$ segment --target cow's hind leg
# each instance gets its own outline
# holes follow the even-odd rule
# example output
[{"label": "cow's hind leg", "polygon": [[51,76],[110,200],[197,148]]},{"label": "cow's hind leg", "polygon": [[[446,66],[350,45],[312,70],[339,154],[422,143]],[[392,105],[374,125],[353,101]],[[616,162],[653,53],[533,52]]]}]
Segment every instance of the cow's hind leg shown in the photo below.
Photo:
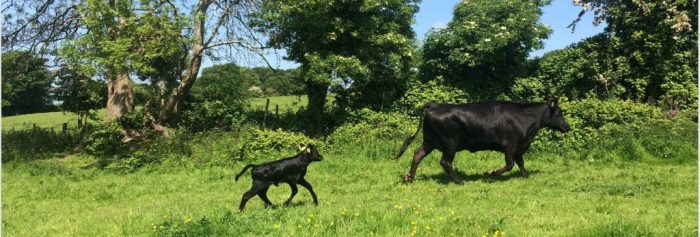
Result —
[{"label": "cow's hind leg", "polygon": [[440,162],[441,165],[454,182],[459,185],[463,185],[463,180],[461,180],[453,169],[453,165],[452,164],[454,159],[455,153],[456,152],[443,152],[441,161]]},{"label": "cow's hind leg", "polygon": [[407,175],[403,177],[403,181],[406,182],[411,180],[415,177],[417,168],[422,159],[428,155],[433,149],[432,147],[428,146],[424,143],[422,145],[417,148],[414,152],[413,161],[412,159],[411,167]]},{"label": "cow's hind leg", "polygon": [[517,164],[521,174],[524,178],[528,178],[529,175],[526,169],[525,168],[524,163],[523,154],[519,154],[519,155],[515,157],[515,163]]},{"label": "cow's hind leg", "polygon": [[318,205],[318,202],[317,197],[314,191],[313,190],[312,186],[309,182],[302,178],[303,179],[300,179],[298,183],[304,187],[309,191],[312,196],[314,204]]},{"label": "cow's hind leg", "polygon": [[292,200],[295,196],[297,194],[298,190],[296,183],[288,182],[289,185],[291,189],[291,194],[289,198],[284,202],[285,205],[290,204]]},{"label": "cow's hind leg", "polygon": [[505,162],[506,162],[505,166],[499,169],[493,170],[491,170],[484,173],[487,175],[496,176],[508,171],[509,171],[513,168],[516,152],[510,149],[506,149],[505,154]]}]

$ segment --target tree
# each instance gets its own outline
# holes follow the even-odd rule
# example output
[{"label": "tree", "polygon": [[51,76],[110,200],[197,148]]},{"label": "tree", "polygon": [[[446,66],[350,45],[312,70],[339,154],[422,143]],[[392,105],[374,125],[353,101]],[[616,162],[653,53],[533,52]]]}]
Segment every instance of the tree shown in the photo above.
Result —
[{"label": "tree", "polygon": [[582,7],[579,17],[569,26],[574,30],[582,15],[592,10],[594,16],[594,24],[606,22],[605,32],[610,40],[611,69],[602,74],[603,77],[619,81],[625,88],[624,97],[636,100],[649,102],[660,101],[676,106],[697,106],[697,42],[697,12],[698,6],[696,0],[676,0],[654,1],[640,0],[628,1],[592,0],[577,0],[573,3]]},{"label": "tree", "polygon": [[38,57],[31,52],[23,51],[14,51],[2,54],[2,116],[30,113],[42,112],[51,107],[50,88],[51,87],[52,75],[46,66],[46,59]]},{"label": "tree", "polygon": [[233,107],[242,108],[253,93],[248,90],[253,83],[255,78],[250,77],[243,77],[238,66],[234,64],[224,64],[222,65],[216,65],[204,69],[200,78],[192,89],[191,97],[193,102],[213,101],[216,100]]},{"label": "tree", "polygon": [[55,82],[56,86],[53,91],[54,99],[62,102],[60,108],[64,111],[72,112],[78,115],[78,127],[82,127],[85,122],[87,117],[95,117],[95,110],[102,108],[106,101],[107,89],[106,83],[94,80],[87,76],[82,74],[79,70],[67,66],[59,70]]},{"label": "tree", "polygon": [[566,97],[572,99],[595,98],[599,99],[614,98],[624,98],[625,88],[620,81],[603,75],[611,70],[612,62],[610,51],[610,40],[607,34],[601,33],[565,48],[545,53],[542,57],[532,60],[533,69],[529,77],[516,78],[512,90],[511,98],[517,100],[528,101],[540,99],[553,95]]},{"label": "tree", "polygon": [[506,99],[515,78],[526,75],[528,53],[534,49],[543,48],[542,40],[548,37],[551,30],[540,22],[540,17],[542,13],[541,7],[550,3],[546,0],[507,1],[471,0],[460,2],[455,8],[453,17],[445,29],[437,29],[429,33],[425,40],[422,51],[423,59],[420,67],[421,79],[426,82],[442,75],[448,83],[458,86],[469,94],[469,100]]},{"label": "tree", "polygon": [[[261,45],[255,33],[248,28],[248,16],[257,10],[258,0],[226,1],[202,0],[191,2],[179,2],[177,6],[168,0],[121,1],[73,0],[63,0],[47,1],[31,0],[20,2],[9,2],[3,9],[18,13],[7,18],[8,24],[4,25],[3,40],[10,43],[10,47],[52,48],[57,43],[66,43],[65,38],[74,38],[78,40],[68,42],[66,55],[77,56],[77,64],[91,65],[106,78],[109,84],[108,109],[113,103],[115,108],[110,115],[116,117],[133,109],[133,90],[130,75],[135,74],[157,86],[156,97],[160,99],[147,104],[152,107],[154,126],[158,127],[162,124],[173,124],[175,116],[183,105],[189,91],[197,80],[203,56],[208,55],[216,59],[242,51],[260,54]],[[211,51],[219,46],[231,46],[222,53]],[[37,10],[33,12],[23,12],[26,7]],[[45,34],[46,31],[57,33]]]},{"label": "tree", "polygon": [[338,93],[338,101],[344,101],[346,105],[380,107],[382,96],[397,99],[410,73],[410,63],[413,51],[412,45],[414,34],[410,26],[418,9],[416,0],[378,0],[356,1],[334,0],[329,1],[309,0],[282,0],[280,1],[264,1],[258,16],[257,29],[269,34],[269,45],[276,48],[284,48],[287,52],[287,59],[301,63],[301,77],[306,88],[309,100],[307,113],[310,118],[315,118],[324,111],[326,95],[330,87]]}]

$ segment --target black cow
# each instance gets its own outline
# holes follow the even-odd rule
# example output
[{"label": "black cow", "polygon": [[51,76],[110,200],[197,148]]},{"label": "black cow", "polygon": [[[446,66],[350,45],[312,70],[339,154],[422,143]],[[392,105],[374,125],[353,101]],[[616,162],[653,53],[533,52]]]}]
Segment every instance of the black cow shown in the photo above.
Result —
[{"label": "black cow", "polygon": [[253,186],[246,192],[245,192],[240,203],[239,210],[242,211],[248,200],[257,194],[264,202],[266,207],[273,205],[266,196],[266,194],[271,184],[288,183],[292,191],[291,195],[284,203],[289,204],[298,191],[296,184],[299,184],[308,189],[312,196],[314,204],[318,204],[317,197],[312,188],[311,184],[304,179],[308,165],[314,161],[320,161],[324,159],[318,152],[317,148],[310,144],[301,148],[301,152],[295,156],[257,165],[253,164],[246,165],[240,173],[235,178],[236,182],[248,169],[252,167]]},{"label": "black cow", "polygon": [[498,175],[511,170],[516,162],[523,177],[527,177],[528,173],[524,166],[523,154],[526,152],[537,133],[540,129],[546,127],[563,132],[568,132],[569,127],[563,116],[556,99],[550,99],[542,103],[490,102],[481,102],[465,104],[443,104],[429,103],[424,106],[424,114],[419,123],[417,131],[405,140],[398,154],[394,159],[398,159],[402,155],[418,133],[422,127],[424,139],[422,145],[415,150],[413,160],[408,174],[404,177],[404,181],[409,181],[415,177],[417,167],[423,158],[436,148],[443,153],[440,164],[455,183],[460,184],[464,183],[453,170],[452,165],[456,151],[468,150],[472,152],[486,150],[500,151],[505,153],[505,166],[499,169],[487,171],[485,175]]}]

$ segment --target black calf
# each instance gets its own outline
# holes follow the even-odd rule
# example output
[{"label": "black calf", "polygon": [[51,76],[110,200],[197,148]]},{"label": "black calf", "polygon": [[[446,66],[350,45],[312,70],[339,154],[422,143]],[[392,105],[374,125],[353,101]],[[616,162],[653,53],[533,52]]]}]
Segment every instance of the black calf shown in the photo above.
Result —
[{"label": "black calf", "polygon": [[290,197],[284,203],[289,204],[298,191],[296,184],[299,184],[306,188],[311,193],[314,203],[318,204],[317,198],[310,183],[304,179],[308,165],[314,161],[321,161],[323,158],[314,146],[310,144],[307,147],[302,147],[302,151],[295,156],[258,165],[250,164],[246,165],[240,173],[235,178],[236,182],[248,169],[252,167],[253,186],[243,195],[239,208],[241,212],[248,200],[257,195],[264,201],[266,207],[273,205],[266,196],[268,189],[271,184],[277,185],[284,182],[289,184],[292,192]]}]

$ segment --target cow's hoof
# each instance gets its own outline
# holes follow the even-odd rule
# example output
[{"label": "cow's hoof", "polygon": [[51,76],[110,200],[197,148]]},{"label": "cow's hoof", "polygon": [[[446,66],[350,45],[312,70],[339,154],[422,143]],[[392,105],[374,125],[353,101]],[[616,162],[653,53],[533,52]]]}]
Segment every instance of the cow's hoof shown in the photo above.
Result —
[{"label": "cow's hoof", "polygon": [[414,178],[409,175],[405,175],[402,180],[404,182],[409,182]]},{"label": "cow's hoof", "polygon": [[522,173],[522,177],[527,179],[528,177],[529,179],[529,174],[528,173],[524,173],[523,175]]},{"label": "cow's hoof", "polygon": [[493,176],[496,174],[496,170],[489,170],[485,172],[484,171],[484,175]]},{"label": "cow's hoof", "polygon": [[464,181],[462,180],[456,180],[453,182],[457,185],[464,185]]}]

